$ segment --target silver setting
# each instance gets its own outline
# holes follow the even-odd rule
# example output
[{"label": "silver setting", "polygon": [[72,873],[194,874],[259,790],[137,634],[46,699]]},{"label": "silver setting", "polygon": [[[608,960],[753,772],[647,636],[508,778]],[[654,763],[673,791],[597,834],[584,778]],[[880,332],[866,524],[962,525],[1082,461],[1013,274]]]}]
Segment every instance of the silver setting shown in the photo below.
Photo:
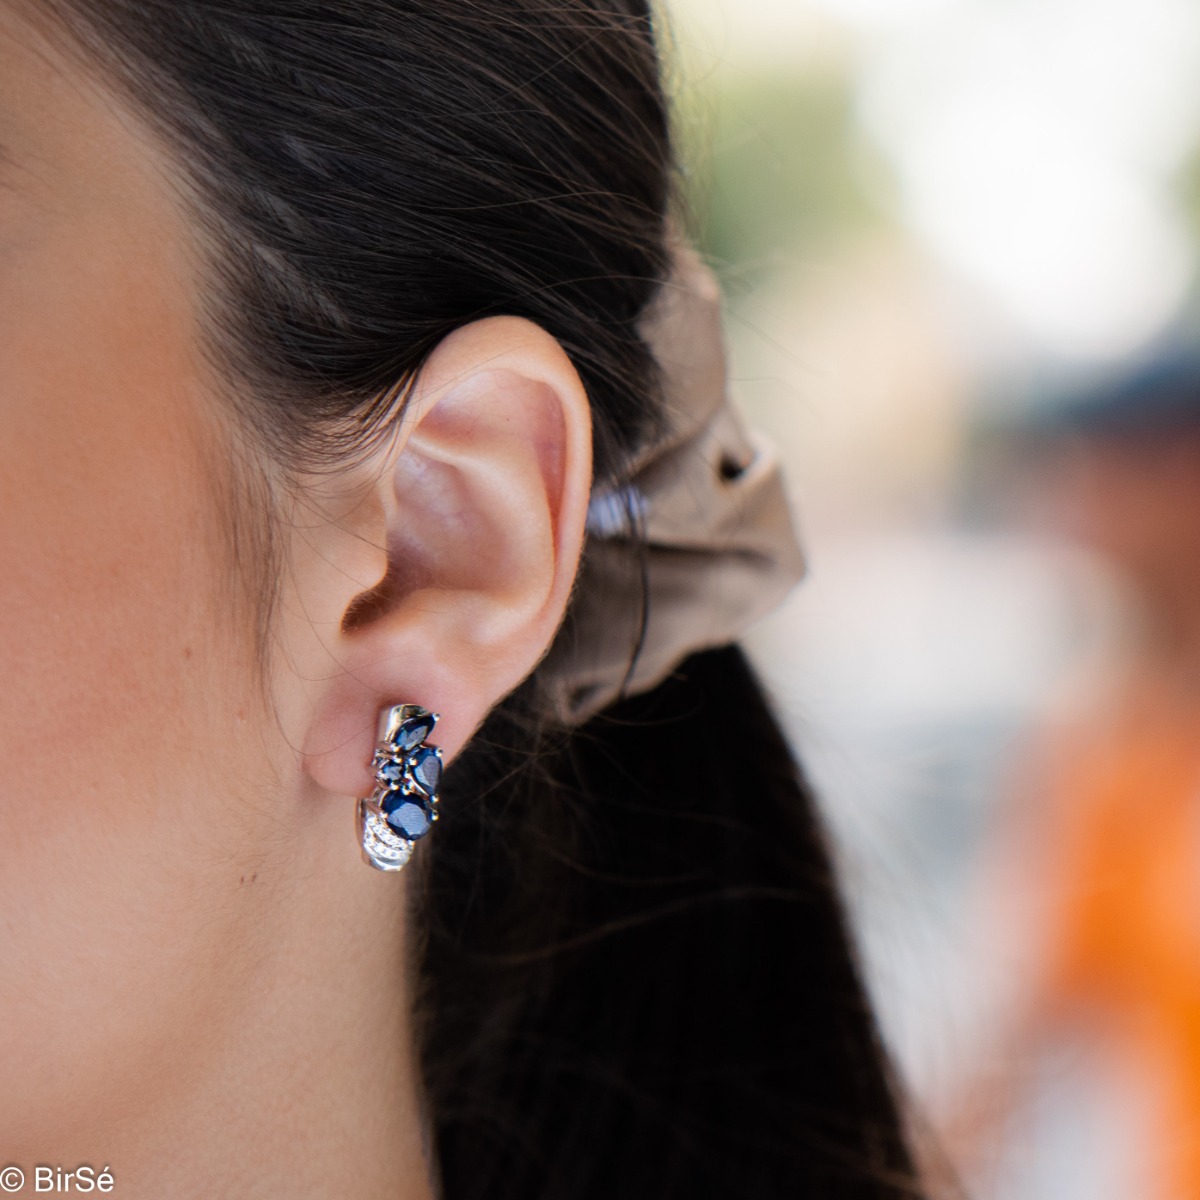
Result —
[{"label": "silver setting", "polygon": [[414,704],[401,704],[381,711],[377,727],[377,739],[380,750],[389,750],[393,747],[395,739],[401,725],[411,718],[426,717],[430,718],[431,729],[436,723],[440,715],[433,713],[421,706]]},{"label": "silver setting", "polygon": [[[372,761],[376,774],[373,794],[358,801],[356,817],[363,858],[368,865],[383,871],[400,871],[410,859],[416,838],[406,837],[388,823],[382,804],[389,793],[398,792],[426,808],[431,824],[438,819],[438,794],[426,794],[411,775],[412,762],[418,751],[433,751],[440,765],[442,752],[427,740],[440,715],[414,704],[400,704],[381,711],[377,728],[377,742]],[[428,834],[427,828],[418,837]]]},{"label": "silver setting", "polygon": [[382,871],[400,871],[411,856],[414,844],[394,831],[387,823],[381,810],[367,799],[360,799],[358,805],[358,822],[364,860],[370,865]]}]

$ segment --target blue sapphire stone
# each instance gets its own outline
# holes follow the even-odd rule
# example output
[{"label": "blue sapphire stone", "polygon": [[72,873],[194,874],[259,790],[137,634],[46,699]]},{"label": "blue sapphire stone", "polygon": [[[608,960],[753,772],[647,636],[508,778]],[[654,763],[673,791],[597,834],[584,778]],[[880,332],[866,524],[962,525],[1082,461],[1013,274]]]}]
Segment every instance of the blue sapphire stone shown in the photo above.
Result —
[{"label": "blue sapphire stone", "polygon": [[381,807],[388,825],[402,836],[412,840],[418,839],[428,832],[433,817],[422,797],[401,792],[390,792],[383,800]]},{"label": "blue sapphire stone", "polygon": [[414,752],[409,761],[409,777],[413,784],[428,796],[435,795],[440,784],[443,767],[439,748],[432,746],[423,746]]},{"label": "blue sapphire stone", "polygon": [[385,782],[396,784],[402,780],[404,773],[404,763],[397,761],[385,761],[377,768],[377,776]]},{"label": "blue sapphire stone", "polygon": [[394,736],[393,743],[401,751],[406,753],[412,751],[423,742],[433,730],[435,721],[431,713],[427,713],[422,716],[413,716],[408,718],[400,724]]}]

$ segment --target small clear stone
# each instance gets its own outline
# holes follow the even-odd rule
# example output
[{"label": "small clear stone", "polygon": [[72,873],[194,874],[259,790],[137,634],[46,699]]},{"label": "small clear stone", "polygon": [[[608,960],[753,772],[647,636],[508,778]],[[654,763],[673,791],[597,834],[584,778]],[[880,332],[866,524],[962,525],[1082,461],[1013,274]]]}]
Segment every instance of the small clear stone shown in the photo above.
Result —
[{"label": "small clear stone", "polygon": [[362,839],[364,851],[375,865],[386,870],[397,870],[404,866],[411,856],[413,845],[411,841],[400,836],[388,826],[381,813],[372,809],[367,809],[363,820]]}]

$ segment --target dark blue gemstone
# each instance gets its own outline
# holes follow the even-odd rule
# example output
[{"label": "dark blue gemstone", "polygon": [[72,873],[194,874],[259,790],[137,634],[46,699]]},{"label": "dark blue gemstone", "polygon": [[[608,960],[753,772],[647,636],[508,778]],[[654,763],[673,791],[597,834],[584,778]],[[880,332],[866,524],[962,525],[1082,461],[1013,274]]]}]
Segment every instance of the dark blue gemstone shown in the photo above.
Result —
[{"label": "dark blue gemstone", "polygon": [[409,759],[409,777],[415,786],[429,796],[433,796],[437,792],[441,779],[443,766],[439,748],[432,746],[422,746]]},{"label": "dark blue gemstone", "polygon": [[377,775],[383,780],[390,783],[398,783],[403,778],[404,770],[404,763],[396,761],[386,761],[378,767]]},{"label": "dark blue gemstone", "polygon": [[422,716],[413,716],[408,718],[399,725],[394,738],[394,743],[398,749],[404,752],[409,752],[421,744],[433,730],[435,722],[432,714],[427,713]]},{"label": "dark blue gemstone", "polygon": [[431,813],[420,796],[406,794],[399,792],[392,792],[385,797],[382,806],[386,821],[396,832],[407,838],[416,840],[428,832],[432,818]]}]

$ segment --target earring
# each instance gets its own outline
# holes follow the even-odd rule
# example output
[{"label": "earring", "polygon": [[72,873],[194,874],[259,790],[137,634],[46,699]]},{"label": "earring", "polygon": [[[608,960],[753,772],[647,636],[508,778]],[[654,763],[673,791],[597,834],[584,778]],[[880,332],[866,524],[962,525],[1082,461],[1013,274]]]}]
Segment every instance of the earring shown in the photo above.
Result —
[{"label": "earring", "polygon": [[372,760],[376,781],[371,796],[358,800],[358,829],[365,862],[382,871],[400,871],[411,857],[415,841],[424,836],[438,817],[438,793],[443,767],[441,749],[426,742],[440,716],[416,704],[399,704],[380,712],[376,749]]}]

